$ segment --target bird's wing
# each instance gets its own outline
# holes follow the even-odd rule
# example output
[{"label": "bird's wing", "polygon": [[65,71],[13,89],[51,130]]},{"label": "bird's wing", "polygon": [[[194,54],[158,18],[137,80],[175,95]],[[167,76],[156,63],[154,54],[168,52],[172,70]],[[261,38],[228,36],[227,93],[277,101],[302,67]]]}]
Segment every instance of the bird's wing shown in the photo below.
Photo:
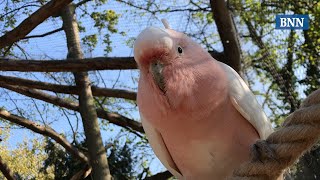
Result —
[{"label": "bird's wing", "polygon": [[159,159],[162,163],[176,178],[181,179],[182,179],[182,176],[180,172],[172,158],[159,131],[158,131],[146,120],[141,116],[141,120],[145,133],[152,148],[154,152]]},{"label": "bird's wing", "polygon": [[272,125],[268,119],[259,103],[257,101],[254,95],[251,91],[247,85],[235,70],[234,70],[229,66],[223,63],[219,62],[225,71],[228,77],[229,83],[229,93],[233,106],[239,111],[241,115],[251,123],[255,128],[259,134],[261,139],[266,139],[273,131]]}]

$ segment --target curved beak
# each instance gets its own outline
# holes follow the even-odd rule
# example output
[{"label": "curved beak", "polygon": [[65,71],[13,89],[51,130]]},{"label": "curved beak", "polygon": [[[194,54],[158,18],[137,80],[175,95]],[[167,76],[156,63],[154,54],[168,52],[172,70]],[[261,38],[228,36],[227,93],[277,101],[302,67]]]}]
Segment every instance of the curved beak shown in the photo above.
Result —
[{"label": "curved beak", "polygon": [[150,69],[149,69],[153,77],[154,81],[159,88],[164,94],[165,92],[165,82],[162,72],[163,72],[164,64],[159,61],[156,61],[150,64]]}]

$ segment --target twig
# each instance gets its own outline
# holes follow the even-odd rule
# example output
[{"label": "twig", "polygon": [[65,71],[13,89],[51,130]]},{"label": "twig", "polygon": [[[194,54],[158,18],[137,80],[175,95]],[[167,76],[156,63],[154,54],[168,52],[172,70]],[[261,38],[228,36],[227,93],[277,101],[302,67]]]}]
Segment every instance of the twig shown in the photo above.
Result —
[{"label": "twig", "polygon": [[63,30],[63,28],[60,28],[56,29],[52,31],[39,35],[25,36],[27,37],[20,38],[23,39],[28,39],[35,38],[44,37],[55,33]]}]

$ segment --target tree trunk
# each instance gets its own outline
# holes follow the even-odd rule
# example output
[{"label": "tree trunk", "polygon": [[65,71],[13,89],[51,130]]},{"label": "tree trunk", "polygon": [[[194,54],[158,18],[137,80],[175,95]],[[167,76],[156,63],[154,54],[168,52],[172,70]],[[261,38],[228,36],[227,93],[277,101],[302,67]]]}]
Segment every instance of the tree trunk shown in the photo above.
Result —
[{"label": "tree trunk", "polygon": [[[93,169],[93,180],[110,180],[111,176],[106,155],[106,151],[103,144],[100,130],[97,117],[97,113],[94,104],[90,83],[89,77],[87,72],[78,72],[74,74],[75,79],[79,92],[79,107],[82,120],[88,148],[90,160],[90,164]],[[83,54],[81,50],[79,32],[75,14],[75,8],[74,4],[70,4],[64,9],[62,13],[63,25],[64,30],[66,34],[67,41],[68,53],[67,59],[83,59]]]},{"label": "tree trunk", "polygon": [[240,74],[241,74],[241,51],[237,33],[236,31],[236,27],[234,25],[232,17],[227,7],[225,0],[211,0],[210,2],[213,15],[219,34],[224,50],[224,59],[219,60],[227,64]]}]

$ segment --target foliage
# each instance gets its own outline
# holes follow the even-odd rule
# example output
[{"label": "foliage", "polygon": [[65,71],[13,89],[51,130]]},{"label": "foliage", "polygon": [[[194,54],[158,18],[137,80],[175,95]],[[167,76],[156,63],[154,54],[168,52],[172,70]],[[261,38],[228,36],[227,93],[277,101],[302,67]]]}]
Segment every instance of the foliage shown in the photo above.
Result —
[{"label": "foliage", "polygon": [[[53,142],[49,139],[47,139],[46,142],[45,150],[47,154],[47,158],[44,162],[44,166],[41,168],[40,172],[46,174],[48,173],[48,169],[52,171],[52,166],[55,179],[71,179],[71,177],[84,168],[87,165],[81,162],[80,162],[73,158],[70,154],[66,153],[64,149],[60,146]],[[106,145],[106,149],[110,149],[110,152],[108,156],[108,160],[110,168],[110,171],[113,176],[113,178],[121,180],[122,179],[133,179],[134,175],[134,169],[136,161],[133,157],[133,151],[127,143],[122,146],[115,141],[115,144],[111,145]],[[86,143],[83,141],[79,143],[72,143],[75,147],[82,150],[86,150]],[[85,179],[91,179],[90,175]]]},{"label": "foliage", "polygon": [[[52,166],[47,166],[47,173],[39,172],[45,159],[49,156],[44,152],[45,146],[43,138],[39,139],[24,139],[23,142],[17,144],[14,148],[9,146],[10,133],[10,129],[2,129],[0,132],[2,139],[0,149],[0,155],[3,162],[7,164],[10,169],[16,174],[18,179],[30,180],[43,179],[54,179],[54,175]],[[0,173],[0,178],[3,179],[2,173]]]},{"label": "foliage", "polygon": [[[53,172],[56,180],[57,179],[71,179],[72,176],[85,167],[85,164],[73,158],[70,154],[66,153],[64,149],[60,146],[53,142],[49,139],[47,139],[46,141],[45,150],[46,154],[47,152],[47,157],[44,161],[44,164],[40,171],[42,173],[48,174],[48,169],[49,167],[53,167]],[[81,147],[79,144],[78,148]]]},{"label": "foliage", "polygon": [[133,158],[133,154],[132,150],[126,142],[122,147],[117,144],[111,147],[110,153],[108,157],[108,161],[110,162],[110,171],[114,178],[119,180],[124,179],[134,179],[134,169],[136,160]]}]

